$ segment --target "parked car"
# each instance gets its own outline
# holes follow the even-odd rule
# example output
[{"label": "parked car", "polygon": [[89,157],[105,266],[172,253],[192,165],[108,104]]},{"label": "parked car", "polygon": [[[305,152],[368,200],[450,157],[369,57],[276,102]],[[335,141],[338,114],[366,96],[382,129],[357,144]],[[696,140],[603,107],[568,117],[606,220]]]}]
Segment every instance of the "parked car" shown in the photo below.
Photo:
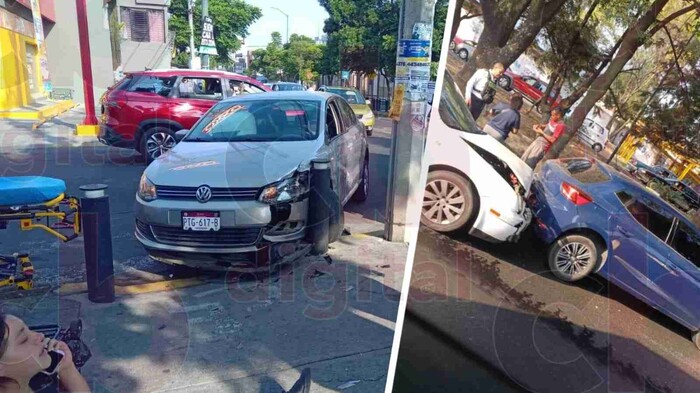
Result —
[{"label": "parked car", "polygon": [[322,86],[317,90],[339,95],[348,103],[357,117],[364,124],[368,136],[372,136],[373,129],[375,122],[375,117],[373,112],[370,107],[371,103],[370,101],[365,99],[361,93],[357,89],[342,87],[334,87]]},{"label": "parked car", "polygon": [[602,151],[608,141],[609,130],[592,119],[590,118],[586,118],[583,123],[577,134],[578,138],[592,148],[596,152]]},{"label": "parked car", "polygon": [[274,91],[306,91],[305,87],[298,83],[286,82],[275,82],[270,84],[271,90]]},{"label": "parked car", "polygon": [[[363,127],[345,101],[334,95],[314,92],[272,92],[264,94],[239,96],[222,101],[205,114],[192,128],[178,133],[181,140],[174,148],[151,163],[144,172],[137,192],[135,207],[136,226],[135,235],[152,257],[163,262],[209,268],[219,266],[228,267],[231,260],[248,265],[258,260],[259,254],[269,252],[271,262],[280,257],[287,246],[297,246],[305,238],[308,223],[311,161],[318,157],[330,158],[332,187],[343,207],[351,198],[360,201],[366,200],[369,192],[369,158],[368,143]],[[212,262],[206,258],[219,255]]]},{"label": "parked car", "polygon": [[642,183],[647,184],[653,180],[659,181],[664,184],[673,185],[678,184],[678,179],[673,172],[661,166],[650,166],[640,161],[636,161],[636,169],[635,173],[637,177]]},{"label": "parked car", "polygon": [[439,115],[431,118],[429,138],[427,145],[428,176],[424,194],[421,223],[429,228],[442,233],[464,230],[474,236],[493,242],[516,241],[529,224],[532,216],[525,202],[532,180],[532,170],[518,157],[502,144],[482,131],[471,116],[464,100],[451,76],[446,72],[438,109]]},{"label": "parked car", "polygon": [[697,188],[694,188],[689,182],[685,181],[681,181],[679,184],[679,188],[690,205],[691,209],[700,209],[700,193]]},{"label": "parked car", "polygon": [[[543,95],[547,88],[547,84],[539,79],[529,76],[515,74],[509,70],[506,70],[503,76],[502,76],[496,81],[498,86],[508,91],[515,90],[521,93],[523,97],[531,102],[534,102],[540,99]],[[561,97],[555,95],[553,90],[547,100],[547,104],[553,108],[558,106],[560,103]]]},{"label": "parked car", "polygon": [[100,99],[101,115],[99,119],[99,131],[98,140],[107,145],[138,150],[149,163],[175,145],[175,132],[192,127],[210,108],[223,99],[233,96],[235,91],[245,94],[259,93],[269,91],[267,87],[254,79],[241,75],[219,71],[168,70],[129,73],[120,81],[106,92]]},{"label": "parked car", "polygon": [[470,40],[466,40],[456,37],[450,42],[450,49],[458,55],[462,60],[467,61],[474,51],[477,45],[475,41]]},{"label": "parked car", "polygon": [[680,212],[625,175],[594,159],[575,158],[547,161],[536,175],[529,203],[535,215],[533,226],[536,234],[548,245],[547,256],[548,266],[558,279],[569,282],[578,281],[591,274],[596,273],[682,324],[693,332],[693,341],[700,349],[700,234],[700,230]]}]

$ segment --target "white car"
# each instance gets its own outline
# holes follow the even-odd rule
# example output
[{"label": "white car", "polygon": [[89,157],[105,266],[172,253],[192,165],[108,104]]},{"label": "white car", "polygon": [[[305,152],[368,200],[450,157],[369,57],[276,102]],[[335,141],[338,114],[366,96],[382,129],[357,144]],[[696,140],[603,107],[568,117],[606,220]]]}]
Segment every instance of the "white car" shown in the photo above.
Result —
[{"label": "white car", "polygon": [[588,145],[596,152],[602,151],[606,144],[609,134],[609,130],[590,118],[586,118],[584,121],[582,126],[577,134],[580,140]]},{"label": "white car", "polygon": [[525,201],[529,195],[534,173],[525,163],[505,146],[481,130],[474,121],[453,79],[446,73],[438,109],[439,115],[432,118],[428,135],[427,158],[429,166],[420,223],[438,232],[446,233],[466,229],[471,235],[493,242],[516,241],[531,222],[532,214]]}]

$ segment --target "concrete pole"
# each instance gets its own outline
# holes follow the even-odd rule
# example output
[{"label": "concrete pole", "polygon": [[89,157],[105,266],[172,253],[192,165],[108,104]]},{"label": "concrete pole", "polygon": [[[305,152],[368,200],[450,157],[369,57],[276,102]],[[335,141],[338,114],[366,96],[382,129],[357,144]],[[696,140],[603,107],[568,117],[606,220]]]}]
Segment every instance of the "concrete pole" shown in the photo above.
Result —
[{"label": "concrete pole", "polygon": [[[396,76],[395,97],[401,84],[405,92],[401,105],[399,121],[394,120],[393,125],[386,212],[385,239],[392,242],[408,242],[416,231],[419,223],[419,214],[409,211],[409,207],[421,202],[424,187],[419,184],[427,129],[427,119],[423,118],[422,125],[420,121],[420,115],[416,115],[415,108],[422,106],[425,111],[427,95],[411,93],[411,85],[414,85],[414,67],[401,64],[401,52],[406,43],[401,41],[418,38],[422,40],[429,39],[428,56],[432,47],[432,31],[436,0],[404,0],[401,5],[399,31],[399,38]],[[399,76],[409,74],[410,81]],[[428,81],[424,81],[426,90]],[[427,30],[429,37],[425,36]]]},{"label": "concrete pole", "polygon": [[[208,70],[210,68],[209,61],[209,55],[205,54],[201,54],[202,62],[202,69]],[[209,16],[208,4],[208,0],[202,0],[202,19],[203,21],[205,17]]]},{"label": "concrete pole", "polygon": [[194,29],[193,16],[194,12],[195,0],[188,0],[188,20],[190,31],[190,62],[189,67],[190,69],[194,68],[195,58],[195,50]]}]

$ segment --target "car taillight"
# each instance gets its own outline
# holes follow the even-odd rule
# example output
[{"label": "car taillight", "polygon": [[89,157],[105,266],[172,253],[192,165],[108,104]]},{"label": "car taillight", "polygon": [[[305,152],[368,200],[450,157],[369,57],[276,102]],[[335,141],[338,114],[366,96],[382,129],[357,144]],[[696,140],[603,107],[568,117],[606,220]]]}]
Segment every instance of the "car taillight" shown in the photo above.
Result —
[{"label": "car taillight", "polygon": [[588,195],[577,188],[563,181],[561,188],[561,192],[566,198],[577,206],[585,205],[592,202],[593,198]]}]

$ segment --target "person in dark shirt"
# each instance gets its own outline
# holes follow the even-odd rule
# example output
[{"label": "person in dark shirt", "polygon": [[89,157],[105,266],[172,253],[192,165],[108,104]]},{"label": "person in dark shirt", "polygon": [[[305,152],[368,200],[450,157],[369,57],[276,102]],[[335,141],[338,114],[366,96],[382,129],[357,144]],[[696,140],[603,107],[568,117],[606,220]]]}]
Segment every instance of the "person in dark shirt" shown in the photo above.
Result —
[{"label": "person in dark shirt", "polygon": [[511,133],[516,134],[520,127],[520,115],[519,111],[522,107],[523,103],[522,95],[516,93],[510,96],[510,104],[501,103],[497,104],[492,110],[492,114],[496,115],[487,124],[482,130],[502,143],[506,140]]}]

